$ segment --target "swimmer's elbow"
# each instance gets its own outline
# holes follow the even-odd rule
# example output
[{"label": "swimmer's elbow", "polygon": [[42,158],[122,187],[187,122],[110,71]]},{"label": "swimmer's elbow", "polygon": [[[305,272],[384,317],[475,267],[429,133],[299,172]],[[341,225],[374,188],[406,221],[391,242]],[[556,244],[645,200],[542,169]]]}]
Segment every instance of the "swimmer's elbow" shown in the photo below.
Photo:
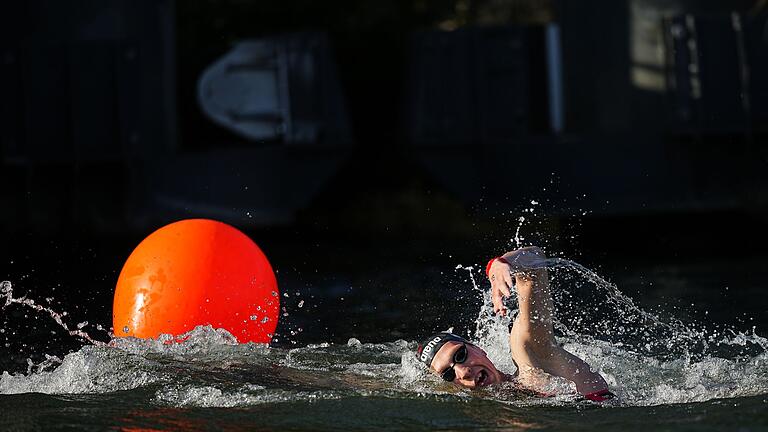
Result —
[{"label": "swimmer's elbow", "polygon": [[518,348],[518,351],[524,351],[542,360],[547,360],[553,358],[558,347],[551,338],[546,335],[544,336],[538,336],[529,331],[521,331],[510,335],[510,343]]}]

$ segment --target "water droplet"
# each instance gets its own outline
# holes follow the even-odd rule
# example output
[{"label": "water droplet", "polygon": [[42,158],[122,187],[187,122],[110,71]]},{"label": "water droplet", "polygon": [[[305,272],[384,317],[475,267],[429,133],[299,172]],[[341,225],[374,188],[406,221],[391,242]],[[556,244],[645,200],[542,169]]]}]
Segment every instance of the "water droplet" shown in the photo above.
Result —
[{"label": "water droplet", "polygon": [[123,332],[125,333],[129,333],[129,328],[128,326],[124,326],[123,328]]},{"label": "water droplet", "polygon": [[257,315],[253,314],[255,315],[251,315],[250,318],[250,320],[253,321],[257,320],[258,316],[257,318]]},{"label": "water droplet", "polygon": [[304,300],[302,300],[298,303],[298,307],[301,308],[302,308],[304,304]]},{"label": "water droplet", "polygon": [[275,291],[272,291],[272,295],[273,297],[277,297],[278,295],[279,294]]},{"label": "water droplet", "polygon": [[269,319],[268,317],[264,317],[261,321],[261,323],[266,323],[270,320]]}]

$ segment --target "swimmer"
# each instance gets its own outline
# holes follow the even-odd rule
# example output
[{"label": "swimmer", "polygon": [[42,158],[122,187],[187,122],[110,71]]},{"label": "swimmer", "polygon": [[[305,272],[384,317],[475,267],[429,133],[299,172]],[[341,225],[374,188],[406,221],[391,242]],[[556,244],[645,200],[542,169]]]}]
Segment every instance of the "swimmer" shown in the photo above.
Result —
[{"label": "swimmer", "polygon": [[419,345],[417,355],[434,373],[458,386],[471,390],[507,381],[515,382],[524,388],[540,393],[546,377],[541,372],[575,382],[577,392],[589,400],[600,402],[614,398],[603,377],[592,370],[586,362],[565,350],[555,342],[552,320],[553,305],[549,289],[548,273],[544,264],[546,257],[539,247],[526,247],[505,254],[490,261],[486,270],[491,284],[494,313],[506,316],[508,312],[502,303],[503,298],[511,296],[511,287],[516,289],[519,306],[519,311],[510,329],[509,343],[512,359],[518,369],[513,376],[498,370],[482,349],[459,336],[445,332],[435,334]]}]

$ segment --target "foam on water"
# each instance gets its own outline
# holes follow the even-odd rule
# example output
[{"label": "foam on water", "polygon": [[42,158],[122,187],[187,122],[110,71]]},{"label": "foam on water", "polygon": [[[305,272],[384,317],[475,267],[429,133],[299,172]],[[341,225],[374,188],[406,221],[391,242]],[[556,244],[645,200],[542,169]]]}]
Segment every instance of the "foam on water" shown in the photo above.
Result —
[{"label": "foam on water", "polygon": [[[324,343],[289,349],[275,348],[260,344],[240,344],[226,331],[200,326],[182,337],[162,336],[156,340],[115,338],[108,344],[90,344],[60,360],[52,356],[23,375],[4,372],[0,378],[0,395],[36,392],[52,394],[105,393],[131,389],[150,393],[149,403],[163,406],[232,407],[356,397],[430,398],[436,400],[459,401],[481,398],[513,404],[552,404],[573,403],[576,399],[572,384],[564,380],[550,379],[548,390],[561,394],[551,399],[526,396],[512,383],[472,393],[456,388],[429,374],[414,354],[415,342],[399,340],[387,343],[364,343],[354,338],[341,345]],[[654,405],[768,394],[768,341],[755,333],[743,333],[721,328],[708,331],[672,318],[666,319],[640,309],[613,284],[577,263],[560,258],[545,261],[552,274],[552,289],[558,316],[558,339],[566,349],[581,357],[604,376],[624,405]],[[510,317],[492,316],[490,293],[474,281],[475,269],[461,266],[482,302],[471,337],[504,372],[515,372],[509,352],[507,327]],[[39,310],[33,302],[13,298],[10,290],[4,290],[6,306],[17,304]],[[514,301],[507,305],[514,315]]]},{"label": "foam on water", "polygon": [[33,372],[27,375],[18,374],[14,375],[4,372],[0,378],[0,394],[14,394],[34,392],[52,394],[102,393],[136,388],[167,379],[163,373],[148,367],[148,360],[125,352],[105,347],[87,345],[78,351],[67,355],[56,368],[50,371]]},{"label": "foam on water", "polygon": [[247,384],[236,390],[229,391],[210,386],[169,386],[157,391],[153,400],[156,404],[178,407],[241,407],[265,404],[283,403],[299,400],[309,401],[323,399],[338,399],[343,396],[337,392],[324,390],[300,392],[294,392],[275,389],[267,389],[261,386]]}]

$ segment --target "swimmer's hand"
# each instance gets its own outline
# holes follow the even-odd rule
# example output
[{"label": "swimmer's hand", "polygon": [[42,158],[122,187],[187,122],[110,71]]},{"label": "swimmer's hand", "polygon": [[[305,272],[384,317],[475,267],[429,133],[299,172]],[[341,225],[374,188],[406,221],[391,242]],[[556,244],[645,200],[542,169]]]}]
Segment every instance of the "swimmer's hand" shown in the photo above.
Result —
[{"label": "swimmer's hand", "polygon": [[514,285],[514,279],[513,275],[519,273],[526,273],[532,270],[538,269],[546,267],[546,257],[543,251],[539,248],[535,246],[531,246],[515,250],[502,255],[506,262],[497,259],[492,263],[488,273],[489,279],[491,283],[491,293],[494,313],[506,316],[508,312],[507,308],[503,305],[503,299],[511,296],[511,289]]}]

